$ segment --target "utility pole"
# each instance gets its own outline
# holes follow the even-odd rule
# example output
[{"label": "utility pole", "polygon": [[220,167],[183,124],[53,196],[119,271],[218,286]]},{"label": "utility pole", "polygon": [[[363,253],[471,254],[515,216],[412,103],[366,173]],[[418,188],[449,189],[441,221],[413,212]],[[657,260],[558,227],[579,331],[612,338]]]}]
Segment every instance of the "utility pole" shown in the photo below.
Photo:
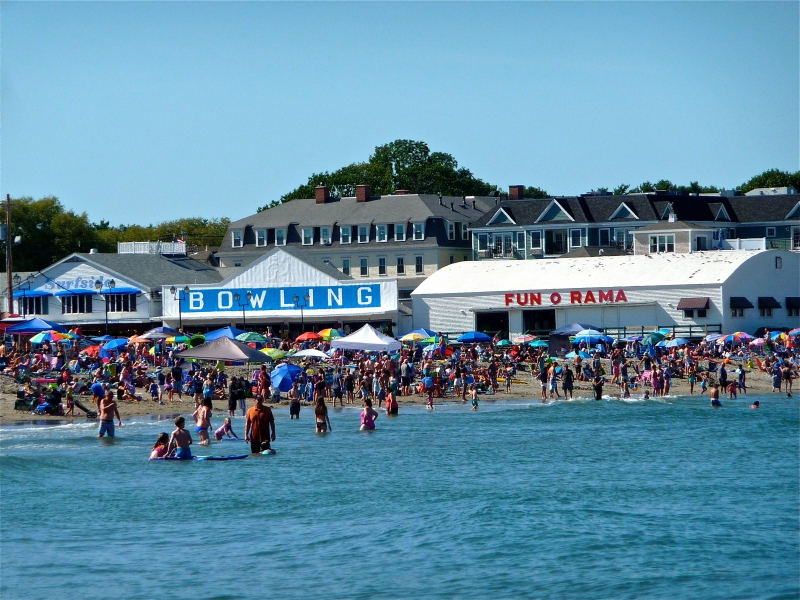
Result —
[{"label": "utility pole", "polygon": [[12,244],[11,238],[12,234],[11,225],[11,203],[10,194],[7,194],[6,203],[6,264],[7,282],[8,304],[8,314],[13,314],[13,296],[12,273],[12,258],[11,254]]}]

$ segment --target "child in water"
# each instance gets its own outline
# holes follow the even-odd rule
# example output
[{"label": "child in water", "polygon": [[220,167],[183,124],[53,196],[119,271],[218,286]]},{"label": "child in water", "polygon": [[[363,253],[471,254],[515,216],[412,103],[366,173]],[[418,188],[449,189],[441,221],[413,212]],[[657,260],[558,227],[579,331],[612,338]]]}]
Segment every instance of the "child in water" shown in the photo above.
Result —
[{"label": "child in water", "polygon": [[151,452],[150,459],[164,458],[167,454],[167,450],[169,442],[169,437],[167,433],[163,432],[159,434],[159,435],[153,447]]},{"label": "child in water", "polygon": [[232,423],[230,418],[225,418],[223,425],[214,432],[214,436],[216,441],[221,441],[226,434],[228,438],[232,438],[239,439],[237,435],[233,432],[232,427]]},{"label": "child in water", "polygon": [[470,396],[472,407],[471,411],[478,411],[478,402],[477,391],[476,387],[473,383],[470,387]]}]

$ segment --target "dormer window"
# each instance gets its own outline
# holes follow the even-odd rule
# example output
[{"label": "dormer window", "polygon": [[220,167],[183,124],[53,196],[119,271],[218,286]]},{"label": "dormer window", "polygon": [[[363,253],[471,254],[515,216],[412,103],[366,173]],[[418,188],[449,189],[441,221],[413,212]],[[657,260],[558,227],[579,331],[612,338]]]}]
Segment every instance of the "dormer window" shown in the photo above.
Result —
[{"label": "dormer window", "polygon": [[468,223],[464,222],[465,223],[461,223],[461,239],[464,240],[468,240],[469,238]]},{"label": "dormer window", "polygon": [[275,230],[275,246],[286,246],[286,229],[280,228]]},{"label": "dormer window", "polygon": [[376,225],[376,242],[386,242],[388,239],[388,226],[384,224]]},{"label": "dormer window", "polygon": [[715,221],[729,221],[731,220],[727,211],[724,205],[721,205],[715,217]]},{"label": "dormer window", "polygon": [[262,229],[263,230],[256,230],[256,246],[263,247],[267,245],[267,231]]},{"label": "dormer window", "polygon": [[455,240],[455,238],[456,224],[453,222],[449,222],[448,220],[447,225],[447,234],[448,240]]},{"label": "dormer window", "polygon": [[490,220],[486,225],[501,224],[517,224],[508,213],[504,209],[500,208]]},{"label": "dormer window", "polygon": [[369,225],[359,225],[358,228],[358,243],[369,243]]},{"label": "dormer window", "polygon": [[621,219],[638,220],[638,217],[628,205],[624,202],[620,204],[620,205],[611,216],[609,220]]},{"label": "dormer window", "polygon": [[406,223],[398,223],[394,225],[394,240],[398,242],[402,242],[406,241]]},{"label": "dormer window", "polygon": [[313,245],[314,241],[314,230],[311,226],[307,228],[302,228],[302,245]]},{"label": "dormer window", "polygon": [[331,245],[331,227],[322,227],[320,230],[320,235],[321,243],[325,245]]},{"label": "dormer window", "polygon": [[557,200],[552,200],[548,206],[536,220],[536,222],[549,221],[574,221],[575,220],[564,208]]},{"label": "dormer window", "polygon": [[233,230],[232,233],[232,248],[241,248],[243,245],[243,232],[240,230]]},{"label": "dormer window", "polygon": [[424,240],[425,235],[424,232],[424,223],[413,223],[413,240],[418,241]]},{"label": "dormer window", "polygon": [[351,226],[340,226],[340,244],[350,244],[351,242],[352,229]]}]

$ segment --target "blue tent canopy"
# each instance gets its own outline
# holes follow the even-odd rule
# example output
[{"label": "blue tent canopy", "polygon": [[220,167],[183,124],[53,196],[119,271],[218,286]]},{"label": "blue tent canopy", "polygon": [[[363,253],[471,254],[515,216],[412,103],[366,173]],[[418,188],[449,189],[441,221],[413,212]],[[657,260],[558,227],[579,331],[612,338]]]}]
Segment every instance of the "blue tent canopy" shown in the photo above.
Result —
[{"label": "blue tent canopy", "polygon": [[22,290],[13,292],[13,298],[23,298],[45,297],[53,295],[51,292],[40,290]]},{"label": "blue tent canopy", "polygon": [[223,328],[206,333],[204,336],[207,342],[215,340],[224,337],[235,340],[237,336],[246,333],[246,331],[233,327],[228,326]]},{"label": "blue tent canopy", "polygon": [[42,331],[53,330],[64,333],[68,330],[59,324],[50,322],[39,318],[35,318],[28,321],[22,322],[7,328],[5,334],[14,335],[36,334]]}]

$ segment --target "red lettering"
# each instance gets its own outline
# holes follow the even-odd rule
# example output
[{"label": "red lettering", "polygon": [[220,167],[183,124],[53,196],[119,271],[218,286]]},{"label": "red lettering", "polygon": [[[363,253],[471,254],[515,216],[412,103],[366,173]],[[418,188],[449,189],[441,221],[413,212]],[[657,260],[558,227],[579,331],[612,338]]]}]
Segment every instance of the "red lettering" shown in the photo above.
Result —
[{"label": "red lettering", "polygon": [[582,295],[580,291],[571,291],[570,294],[570,302],[573,304],[577,303],[580,304],[582,300]]},{"label": "red lettering", "polygon": [[513,302],[514,296],[514,295],[510,293],[506,293],[508,294],[505,294],[505,305],[508,306]]},{"label": "red lettering", "polygon": [[615,301],[618,302],[627,302],[627,299],[623,290],[619,290],[617,293]]},{"label": "red lettering", "polygon": [[595,303],[596,301],[593,293],[591,290],[587,291],[585,296],[584,299],[584,303],[588,303],[590,302]]},{"label": "red lettering", "polygon": [[561,295],[559,293],[555,292],[550,295],[550,300],[551,304],[556,305],[560,303],[562,299]]},{"label": "red lettering", "polygon": [[542,300],[541,299],[541,292],[537,293],[530,293],[528,294],[530,301],[530,305],[533,306],[534,304],[541,305]]},{"label": "red lettering", "polygon": [[613,290],[609,290],[606,294],[604,291],[600,290],[599,291],[599,302],[613,302]]},{"label": "red lettering", "polygon": [[526,306],[528,303],[528,293],[522,294],[517,293],[516,297],[516,301],[518,305],[522,306]]}]

